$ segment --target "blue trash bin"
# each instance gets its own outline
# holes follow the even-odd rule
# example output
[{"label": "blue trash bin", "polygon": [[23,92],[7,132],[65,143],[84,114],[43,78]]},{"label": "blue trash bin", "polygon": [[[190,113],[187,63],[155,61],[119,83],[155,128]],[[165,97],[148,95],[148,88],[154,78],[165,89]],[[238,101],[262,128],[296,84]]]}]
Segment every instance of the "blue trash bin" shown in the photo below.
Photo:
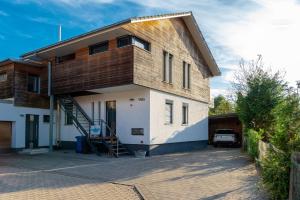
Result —
[{"label": "blue trash bin", "polygon": [[76,153],[84,153],[85,150],[86,136],[78,136],[74,137],[76,138]]}]

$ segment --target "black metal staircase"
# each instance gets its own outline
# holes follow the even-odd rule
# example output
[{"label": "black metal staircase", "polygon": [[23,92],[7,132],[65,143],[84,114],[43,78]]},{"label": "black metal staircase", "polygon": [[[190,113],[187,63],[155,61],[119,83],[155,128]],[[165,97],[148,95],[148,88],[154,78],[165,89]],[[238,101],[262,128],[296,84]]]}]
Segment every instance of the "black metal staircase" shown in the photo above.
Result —
[{"label": "black metal staircase", "polygon": [[[65,114],[72,118],[73,124],[79,131],[82,135],[86,136],[88,145],[90,146],[91,150],[99,155],[99,147],[101,146],[106,148],[110,156],[118,157],[122,155],[128,155],[130,154],[127,148],[121,143],[116,134],[114,130],[111,129],[105,121],[101,119],[93,121],[85,112],[78,103],[72,96],[63,96],[59,98],[59,102],[61,107],[65,112]],[[97,124],[100,128],[100,135],[91,135],[91,128],[96,126]],[[103,127],[110,132],[110,136],[104,136],[103,133]]]}]

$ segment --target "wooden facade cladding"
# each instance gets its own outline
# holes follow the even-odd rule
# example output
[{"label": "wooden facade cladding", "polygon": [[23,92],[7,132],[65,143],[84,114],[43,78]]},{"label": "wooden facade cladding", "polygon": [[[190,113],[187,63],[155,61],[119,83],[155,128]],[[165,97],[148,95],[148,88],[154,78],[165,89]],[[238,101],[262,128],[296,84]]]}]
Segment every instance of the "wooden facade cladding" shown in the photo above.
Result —
[{"label": "wooden facade cladding", "polygon": [[[7,81],[0,83],[0,89],[1,91],[0,95],[0,99],[13,98],[14,100],[14,105],[17,106],[31,107],[40,108],[49,108],[49,99],[47,95],[47,81],[48,83],[47,74],[47,67],[40,67],[17,63],[12,62],[10,64],[0,67],[0,73],[5,71],[7,74]],[[28,83],[28,74],[40,76],[40,94],[29,92],[27,87]]]},{"label": "wooden facade cladding", "polygon": [[13,88],[14,80],[13,82],[14,76],[14,68],[13,64],[11,64],[4,66],[0,67],[0,74],[5,73],[7,74],[7,80],[5,81],[0,81],[0,99],[4,99],[13,98],[14,94],[14,90]]},{"label": "wooden facade cladding", "polygon": [[65,94],[79,92],[96,89],[115,86],[131,84],[133,83],[133,46],[128,46],[120,48],[116,48],[116,40],[109,41],[109,50],[104,52],[89,55],[89,48],[84,48],[76,52],[76,59],[59,64],[54,64],[52,70],[53,93],[57,95],[58,94]]},{"label": "wooden facade cladding", "polygon": [[[48,78],[47,67],[39,67],[21,64],[16,63],[15,65],[14,90],[14,104],[17,106],[33,107],[38,108],[49,108],[49,99],[47,93],[48,89]],[[29,73],[31,75],[38,75],[40,78],[40,94],[34,93],[27,90],[28,77]]]},{"label": "wooden facade cladding", "polygon": [[[205,102],[209,102],[210,95],[209,84],[209,78],[211,74],[207,65],[205,62],[201,53],[193,40],[191,35],[182,19],[178,18],[173,19],[157,20],[154,21],[141,22],[124,25],[123,28],[135,35],[151,43],[151,52],[146,51],[137,47],[134,47],[134,83],[143,86],[182,96],[192,99]],[[167,51],[173,55],[173,73],[172,84],[164,83],[162,78],[163,74],[163,50]],[[191,65],[191,88],[188,90],[183,88],[183,60]]]}]

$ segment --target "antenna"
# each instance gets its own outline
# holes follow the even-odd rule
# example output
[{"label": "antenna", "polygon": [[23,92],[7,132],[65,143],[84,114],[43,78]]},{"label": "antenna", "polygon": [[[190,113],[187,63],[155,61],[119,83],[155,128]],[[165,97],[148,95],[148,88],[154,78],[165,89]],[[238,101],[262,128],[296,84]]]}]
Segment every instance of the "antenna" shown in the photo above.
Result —
[{"label": "antenna", "polygon": [[58,37],[59,43],[62,39],[62,26],[60,25],[59,24]]}]

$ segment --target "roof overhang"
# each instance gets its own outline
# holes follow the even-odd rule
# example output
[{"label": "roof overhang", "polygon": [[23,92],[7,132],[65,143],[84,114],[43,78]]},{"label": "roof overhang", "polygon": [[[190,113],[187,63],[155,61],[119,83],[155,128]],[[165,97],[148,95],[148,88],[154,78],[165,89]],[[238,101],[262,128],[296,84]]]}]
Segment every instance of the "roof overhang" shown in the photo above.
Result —
[{"label": "roof overhang", "polygon": [[94,44],[98,42],[107,40],[126,34],[131,34],[121,27],[124,25],[130,23],[135,23],[147,21],[160,20],[165,19],[176,18],[181,17],[184,21],[190,31],[193,38],[204,58],[213,76],[217,76],[221,74],[221,73],[205,40],[192,13],[193,12],[183,12],[181,13],[176,13],[170,14],[141,17],[132,18],[98,29],[63,41],[26,53],[21,56],[24,60],[28,59],[33,60],[41,60],[50,58],[54,56],[67,55],[65,54],[71,53],[80,48]]},{"label": "roof overhang", "polygon": [[37,63],[27,61],[16,59],[6,59],[1,61],[0,62],[0,67],[3,66],[15,63],[19,64],[28,65],[36,67],[44,67],[44,65]]}]

